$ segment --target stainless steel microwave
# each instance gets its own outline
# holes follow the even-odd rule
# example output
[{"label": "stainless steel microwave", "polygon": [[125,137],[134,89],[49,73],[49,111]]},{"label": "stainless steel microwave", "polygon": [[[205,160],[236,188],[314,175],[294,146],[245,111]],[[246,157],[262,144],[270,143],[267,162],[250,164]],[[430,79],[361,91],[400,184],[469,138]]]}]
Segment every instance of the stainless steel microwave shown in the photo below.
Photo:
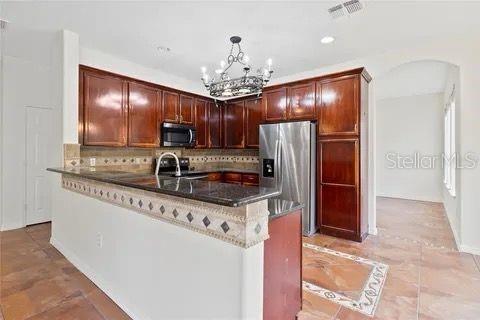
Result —
[{"label": "stainless steel microwave", "polygon": [[196,130],[194,126],[181,124],[177,124],[164,122],[161,129],[161,140],[162,146],[169,147],[194,147],[196,142]]}]

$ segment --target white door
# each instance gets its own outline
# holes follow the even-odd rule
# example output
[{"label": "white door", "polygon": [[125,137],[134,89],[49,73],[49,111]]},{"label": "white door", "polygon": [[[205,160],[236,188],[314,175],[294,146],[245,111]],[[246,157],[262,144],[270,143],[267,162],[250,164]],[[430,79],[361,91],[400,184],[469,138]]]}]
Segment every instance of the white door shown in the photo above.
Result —
[{"label": "white door", "polygon": [[27,107],[26,110],[26,203],[25,207],[26,213],[25,221],[27,225],[51,221],[51,197],[49,177],[46,168],[53,163],[51,162],[52,155],[51,146],[52,110],[47,108]]}]

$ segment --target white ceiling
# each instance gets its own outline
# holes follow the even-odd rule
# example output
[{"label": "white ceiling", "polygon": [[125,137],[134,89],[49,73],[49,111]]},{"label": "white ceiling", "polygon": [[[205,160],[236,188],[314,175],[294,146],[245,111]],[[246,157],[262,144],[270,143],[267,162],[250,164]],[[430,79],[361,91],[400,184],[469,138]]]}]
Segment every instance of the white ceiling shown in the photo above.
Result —
[{"label": "white ceiling", "polygon": [[[33,29],[39,32],[45,32],[68,29],[79,34],[81,45],[106,52],[152,68],[157,68],[169,73],[199,82],[200,66],[207,66],[211,70],[217,68],[216,63],[226,58],[229,48],[228,38],[232,35],[243,36],[243,47],[251,59],[252,66],[260,67],[269,56],[274,60],[275,77],[283,76],[399,48],[412,46],[431,39],[480,31],[479,2],[400,2],[394,1],[382,2],[364,1],[364,10],[348,17],[332,20],[327,13],[327,8],[339,3],[334,1],[320,2],[263,2],[46,2],[2,2],[1,16],[11,22],[11,26]],[[322,45],[319,40],[326,35],[332,35],[337,39],[332,45]],[[158,45],[171,48],[171,53],[164,53],[157,50]]]},{"label": "white ceiling", "polygon": [[375,80],[375,96],[378,100],[382,99],[402,97],[426,94],[439,93],[444,92],[450,65],[448,63],[436,61],[419,61],[405,64],[397,67]]}]

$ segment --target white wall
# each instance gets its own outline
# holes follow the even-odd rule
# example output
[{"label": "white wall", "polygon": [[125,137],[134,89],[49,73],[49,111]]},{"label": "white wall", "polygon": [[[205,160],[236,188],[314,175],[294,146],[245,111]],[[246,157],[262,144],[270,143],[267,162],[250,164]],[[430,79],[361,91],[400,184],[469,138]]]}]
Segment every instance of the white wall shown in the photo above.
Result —
[{"label": "white wall", "polygon": [[[460,200],[462,171],[457,167],[455,170],[455,184],[456,196],[452,196],[443,183],[442,186],[444,205],[453,232],[458,245],[461,245],[460,241],[461,237],[461,204]],[[455,118],[455,134],[456,150],[459,151],[461,142],[460,135],[460,126],[461,110],[462,106],[460,94],[460,73],[458,67],[450,65],[448,70],[446,83],[445,86],[445,91],[443,97],[443,104],[444,106],[449,102],[453,87],[456,88],[454,96],[456,113]]]},{"label": "white wall", "polygon": [[[443,202],[443,172],[441,164],[441,155],[443,147],[443,93],[442,93],[383,99],[377,101],[376,109],[377,129],[377,150],[376,159],[377,167],[376,180],[377,196],[383,196],[426,201]],[[397,167],[398,160],[397,156],[414,158],[415,152],[422,156],[433,156],[437,158],[434,163],[426,159],[422,161],[426,168],[411,167],[408,163],[405,167],[402,163]]]},{"label": "white wall", "polygon": [[[61,188],[60,175],[52,173],[55,181],[52,188],[54,211],[52,237],[52,242],[72,263],[92,280],[134,319],[143,320],[170,319],[248,319],[255,320],[261,318],[263,302],[263,243],[245,249],[144,215]],[[97,247],[97,233],[103,236],[103,247]]]},{"label": "white wall", "polygon": [[[477,123],[480,118],[480,108],[477,107],[480,100],[480,90],[477,89],[480,82],[480,64],[477,59],[480,54],[480,43],[476,36],[465,36],[445,37],[440,40],[425,41],[422,45],[395,51],[388,51],[382,54],[365,57],[339,64],[279,78],[273,79],[271,85],[340,71],[357,67],[365,67],[374,78],[370,86],[372,94],[369,100],[370,124],[369,151],[370,157],[369,172],[375,173],[374,153],[375,143],[375,100],[374,96],[375,86],[375,78],[387,73],[391,69],[406,63],[425,60],[436,60],[450,63],[459,67],[460,73],[459,81],[461,85],[459,94],[462,106],[457,115],[459,119],[458,128],[459,143],[456,150],[462,154],[472,151],[478,155],[480,151],[480,128]],[[457,193],[456,201],[458,205],[456,210],[460,210],[460,239],[458,239],[460,250],[480,254],[480,234],[477,229],[480,224],[480,199],[478,195],[478,181],[480,181],[480,167],[472,169],[460,169],[461,178],[459,182],[461,193]],[[375,203],[374,192],[370,192],[369,207],[369,222],[371,227],[375,220]],[[370,191],[375,189],[375,179],[373,174],[369,179]]]},{"label": "white wall", "polygon": [[159,69],[149,68],[144,66],[94,49],[81,46],[80,51],[80,64],[86,65],[100,69],[109,71],[131,77],[181,90],[187,91],[201,95],[208,96],[208,94],[199,77],[198,81],[192,81],[164,72]]},{"label": "white wall", "polygon": [[[2,161],[2,219],[1,230],[7,230],[21,227],[25,225],[25,159],[26,106],[52,108],[54,118],[61,112],[55,99],[55,85],[56,81],[54,75],[55,63],[53,59],[56,42],[56,38],[54,34],[33,31],[9,24],[4,34],[3,63],[2,78],[3,76],[2,90],[3,96],[1,145]],[[61,127],[61,120],[54,122],[53,134],[58,136],[57,127]],[[31,49],[24,50],[27,43],[33,46],[38,54],[33,54]],[[51,152],[58,152],[52,148]]]}]

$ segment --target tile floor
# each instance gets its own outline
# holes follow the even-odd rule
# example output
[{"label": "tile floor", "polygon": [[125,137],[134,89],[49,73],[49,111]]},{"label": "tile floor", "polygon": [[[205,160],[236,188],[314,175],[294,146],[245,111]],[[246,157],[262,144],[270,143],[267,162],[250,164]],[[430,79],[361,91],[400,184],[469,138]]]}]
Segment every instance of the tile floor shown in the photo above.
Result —
[{"label": "tile floor", "polygon": [[[299,315],[299,320],[312,320],[333,319],[340,320],[371,319],[444,319],[453,320],[480,319],[480,257],[457,252],[453,238],[441,204],[396,199],[378,198],[378,236],[369,236],[362,244],[321,235],[305,238],[305,242],[376,261],[389,265],[386,282],[374,317],[370,317],[339,305],[308,291],[304,291],[303,312]],[[0,320],[41,320],[97,320],[130,319],[121,309],[49,244],[50,224],[43,224],[22,229],[0,233],[1,248],[1,284],[0,301],[1,307]],[[309,257],[312,253],[304,252],[304,278],[352,298],[357,298],[371,267],[346,261],[330,256],[313,262]]]},{"label": "tile floor", "polygon": [[[378,306],[373,318],[344,307],[304,290],[304,299],[303,310],[300,315],[299,320],[318,320],[395,319],[419,320],[442,319],[455,320],[480,319],[480,257],[458,252],[442,204],[386,198],[377,198],[377,216],[378,236],[369,236],[362,244],[321,235],[303,239],[306,242],[387,264],[389,268]],[[312,259],[304,249],[304,280],[316,281],[324,287],[351,297],[357,296],[368,271],[363,266],[325,259],[315,262],[317,270],[309,270]]]},{"label": "tile floor", "polygon": [[1,249],[1,287],[0,298],[1,308],[0,319],[11,320],[107,320],[117,320],[130,319],[123,311],[88,279],[71,264],[54,248],[49,243],[51,225],[46,223],[25,228],[0,233]]}]

